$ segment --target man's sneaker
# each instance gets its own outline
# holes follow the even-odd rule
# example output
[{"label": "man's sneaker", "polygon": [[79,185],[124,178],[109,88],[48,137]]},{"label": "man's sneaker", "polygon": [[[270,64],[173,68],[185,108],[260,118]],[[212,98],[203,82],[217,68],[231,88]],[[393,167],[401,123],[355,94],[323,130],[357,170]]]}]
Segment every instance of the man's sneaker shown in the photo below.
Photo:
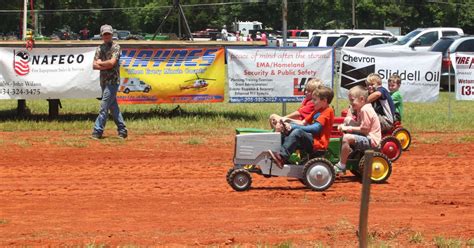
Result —
[{"label": "man's sneaker", "polygon": [[345,175],[346,173],[346,171],[344,167],[343,169],[340,162],[338,162],[338,163],[334,165],[334,168],[336,176],[341,175]]},{"label": "man's sneaker", "polygon": [[102,135],[98,133],[92,133],[91,138],[92,139],[97,140],[102,139]]},{"label": "man's sneaker", "polygon": [[275,162],[277,166],[281,169],[283,168],[284,164],[284,162],[282,158],[279,153],[274,152],[270,150],[268,150],[269,153],[272,158]]},{"label": "man's sneaker", "polygon": [[126,133],[119,133],[118,137],[121,139],[126,139],[128,136],[128,134]]}]

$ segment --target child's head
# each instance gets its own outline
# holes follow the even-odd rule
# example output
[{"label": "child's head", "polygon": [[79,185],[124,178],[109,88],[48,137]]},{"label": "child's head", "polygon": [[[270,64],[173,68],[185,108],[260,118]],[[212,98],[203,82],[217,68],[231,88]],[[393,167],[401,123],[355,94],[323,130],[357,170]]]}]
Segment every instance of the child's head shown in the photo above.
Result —
[{"label": "child's head", "polygon": [[324,84],[323,83],[320,79],[310,79],[305,85],[305,90],[304,88],[306,98],[311,98],[313,93],[315,89]]},{"label": "child's head", "polygon": [[388,87],[390,92],[394,92],[398,90],[400,90],[399,89],[401,85],[401,80],[400,76],[396,74],[392,74],[388,80]]},{"label": "child's head", "polygon": [[372,93],[376,89],[382,85],[382,80],[379,74],[375,73],[372,73],[368,75],[366,81],[366,85],[369,92],[370,93]]},{"label": "child's head", "polygon": [[312,99],[315,106],[315,109],[322,109],[327,108],[332,101],[333,97],[334,97],[334,93],[332,89],[326,86],[322,85],[321,85],[315,89],[312,94]]},{"label": "child's head", "polygon": [[349,101],[351,106],[353,110],[358,112],[366,103],[367,102],[368,92],[365,88],[359,85],[358,86],[352,87],[349,91]]}]

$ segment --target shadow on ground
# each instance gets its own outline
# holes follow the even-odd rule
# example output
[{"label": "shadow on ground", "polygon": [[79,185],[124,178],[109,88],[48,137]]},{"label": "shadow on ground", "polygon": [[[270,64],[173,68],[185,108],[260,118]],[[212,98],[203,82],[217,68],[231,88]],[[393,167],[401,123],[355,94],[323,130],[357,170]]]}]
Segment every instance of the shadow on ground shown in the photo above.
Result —
[{"label": "shadow on ground", "polygon": [[[185,110],[178,106],[172,110],[164,109],[154,109],[144,112],[123,112],[123,117],[127,120],[147,119],[156,118],[195,118],[193,117],[212,119],[220,117],[230,120],[237,120],[254,121],[258,120],[258,116],[256,114],[252,114],[240,111],[219,111],[219,112],[202,109],[194,110]],[[0,121],[16,121],[20,120],[39,121],[94,121],[98,114],[96,113],[66,113],[51,117],[47,114],[33,114],[27,109],[25,113],[19,116],[15,108],[11,110],[4,110],[0,111]]]}]

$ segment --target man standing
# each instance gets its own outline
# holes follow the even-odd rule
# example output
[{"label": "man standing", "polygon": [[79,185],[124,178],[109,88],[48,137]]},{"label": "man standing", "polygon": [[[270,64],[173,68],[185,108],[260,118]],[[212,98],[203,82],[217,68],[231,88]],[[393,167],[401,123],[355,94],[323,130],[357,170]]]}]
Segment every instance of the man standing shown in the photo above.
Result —
[{"label": "man standing", "polygon": [[227,41],[228,39],[228,33],[226,27],[226,25],[223,25],[223,27],[221,31],[221,35],[222,41]]},{"label": "man standing", "polygon": [[120,57],[120,46],[112,40],[113,29],[112,26],[106,24],[100,27],[100,32],[103,42],[97,49],[95,55],[93,65],[93,70],[100,70],[100,84],[102,91],[102,101],[101,99],[99,114],[95,122],[94,129],[92,135],[92,139],[100,139],[102,136],[108,116],[108,111],[110,110],[118,130],[118,136],[123,139],[127,138],[128,134],[123,118],[118,105],[116,97],[120,81],[119,61]]}]

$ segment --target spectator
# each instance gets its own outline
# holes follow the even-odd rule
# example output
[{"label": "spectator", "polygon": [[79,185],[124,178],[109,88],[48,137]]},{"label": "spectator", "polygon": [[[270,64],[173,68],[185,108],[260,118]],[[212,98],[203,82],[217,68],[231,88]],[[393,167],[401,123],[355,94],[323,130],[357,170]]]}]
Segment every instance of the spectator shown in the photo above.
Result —
[{"label": "spectator", "polygon": [[100,31],[103,42],[97,49],[94,57],[93,66],[93,70],[100,70],[100,84],[102,91],[102,98],[101,100],[99,114],[95,122],[93,132],[91,138],[96,139],[102,138],[108,116],[109,109],[112,114],[115,124],[116,124],[119,137],[123,139],[127,138],[128,134],[116,97],[120,81],[120,67],[119,63],[120,55],[120,46],[112,40],[113,30],[112,26],[106,24],[106,25],[101,26]]},{"label": "spectator", "polygon": [[228,39],[228,33],[226,27],[226,25],[223,25],[223,27],[221,31],[221,35],[222,41],[227,41]]}]

